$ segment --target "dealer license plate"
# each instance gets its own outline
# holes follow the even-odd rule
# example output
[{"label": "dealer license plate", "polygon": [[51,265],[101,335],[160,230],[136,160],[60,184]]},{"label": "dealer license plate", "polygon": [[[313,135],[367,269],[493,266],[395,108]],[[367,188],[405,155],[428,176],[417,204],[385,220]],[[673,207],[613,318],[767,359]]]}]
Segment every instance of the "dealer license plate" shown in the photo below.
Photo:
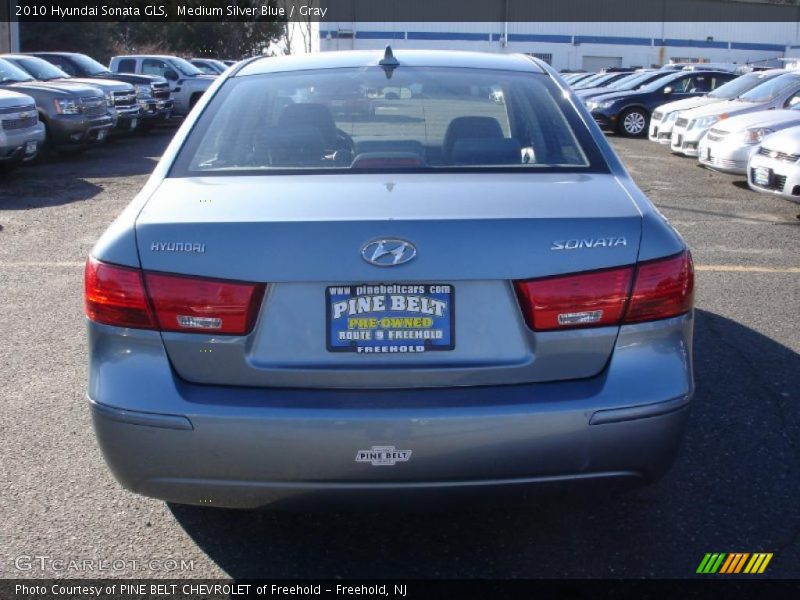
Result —
[{"label": "dealer license plate", "polygon": [[448,284],[381,283],[331,286],[326,289],[327,336],[327,350],[334,352],[350,352],[362,354],[405,354],[453,350],[455,346],[454,329],[454,287]]},{"label": "dealer license plate", "polygon": [[772,172],[770,168],[764,167],[758,167],[754,171],[753,178],[755,185],[766,186],[770,184]]}]

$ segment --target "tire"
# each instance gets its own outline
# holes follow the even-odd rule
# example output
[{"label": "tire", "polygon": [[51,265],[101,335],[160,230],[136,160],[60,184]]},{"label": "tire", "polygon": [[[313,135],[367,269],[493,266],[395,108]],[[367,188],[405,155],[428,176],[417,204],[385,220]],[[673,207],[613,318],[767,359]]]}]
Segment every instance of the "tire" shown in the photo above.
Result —
[{"label": "tire", "polygon": [[640,108],[632,108],[624,111],[620,117],[618,124],[618,133],[626,137],[642,137],[647,134],[649,122],[649,116],[645,110]]}]

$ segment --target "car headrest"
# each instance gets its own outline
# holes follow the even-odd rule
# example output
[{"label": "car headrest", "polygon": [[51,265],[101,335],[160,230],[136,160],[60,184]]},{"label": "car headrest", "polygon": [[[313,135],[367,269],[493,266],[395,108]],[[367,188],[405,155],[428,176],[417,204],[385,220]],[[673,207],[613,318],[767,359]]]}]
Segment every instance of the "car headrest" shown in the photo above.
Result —
[{"label": "car headrest", "polygon": [[501,138],[499,139],[461,139],[456,141],[453,147],[451,155],[451,164],[456,165],[516,165],[521,164],[521,144],[513,138]]},{"label": "car headrest", "polygon": [[269,128],[256,140],[255,149],[257,155],[264,163],[274,167],[318,166],[325,155],[325,144],[321,133],[316,128],[305,126],[307,127],[277,127]]},{"label": "car headrest", "polygon": [[277,123],[278,127],[286,128],[311,127],[317,129],[322,135],[325,141],[329,143],[335,140],[336,136],[336,126],[335,121],[331,112],[325,105],[317,103],[296,103],[287,105],[281,113]]},{"label": "car headrest", "polygon": [[455,117],[449,124],[444,137],[442,150],[445,157],[452,160],[452,154],[454,145],[458,140],[465,139],[476,139],[480,138],[487,139],[502,139],[504,136],[499,122],[494,117],[472,116]]}]

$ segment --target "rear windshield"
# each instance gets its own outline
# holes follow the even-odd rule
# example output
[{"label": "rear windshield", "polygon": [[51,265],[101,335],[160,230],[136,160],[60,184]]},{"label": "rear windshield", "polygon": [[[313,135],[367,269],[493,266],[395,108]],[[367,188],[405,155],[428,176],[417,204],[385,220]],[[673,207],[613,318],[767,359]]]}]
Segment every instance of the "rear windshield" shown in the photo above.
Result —
[{"label": "rear windshield", "polygon": [[586,169],[601,163],[590,134],[567,99],[547,75],[478,69],[417,68],[400,66],[388,77],[381,67],[372,67],[289,72],[233,78],[228,80],[204,111],[180,152],[171,175],[308,170],[342,171],[353,170],[512,168],[520,169],[553,168]]}]

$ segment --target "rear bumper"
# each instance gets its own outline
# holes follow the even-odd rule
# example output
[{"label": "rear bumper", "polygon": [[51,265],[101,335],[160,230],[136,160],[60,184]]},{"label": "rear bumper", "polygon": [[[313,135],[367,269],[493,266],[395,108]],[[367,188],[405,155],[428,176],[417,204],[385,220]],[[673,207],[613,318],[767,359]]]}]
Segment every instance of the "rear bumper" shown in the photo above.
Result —
[{"label": "rear bumper", "polygon": [[[328,503],[336,496],[422,495],[426,500],[433,496],[463,496],[478,492],[498,494],[604,482],[644,483],[660,477],[672,463],[685,427],[687,396],[655,406],[635,407],[643,416],[652,410],[654,416],[604,423],[588,424],[583,413],[572,411],[540,413],[468,415],[455,411],[451,418],[421,423],[418,417],[373,418],[364,416],[336,419],[335,415],[265,414],[257,418],[214,419],[169,417],[160,422],[92,403],[94,426],[103,452],[117,480],[132,491],[171,502],[241,508],[256,508],[291,501]],[[356,451],[388,445],[387,438],[397,450],[413,450],[409,462],[391,466],[356,465]],[[408,473],[411,460],[430,473],[408,474],[400,479],[383,477],[382,469]],[[464,464],[473,465],[477,477],[471,478],[450,474]],[[504,474],[501,465],[510,460],[521,473]],[[178,421],[192,429],[172,429]],[[337,466],[328,457],[337,455]],[[352,478],[357,470],[362,477]]]},{"label": "rear bumper", "polygon": [[[89,324],[91,359],[89,397],[97,438],[112,472],[127,489],[146,495],[180,503],[251,508],[284,502],[325,501],[333,495],[357,497],[404,494],[414,497],[447,496],[490,490],[502,492],[567,483],[618,480],[643,482],[659,478],[670,466],[680,444],[693,387],[691,363],[691,315],[660,322],[623,327],[615,352],[607,368],[595,377],[576,381],[505,386],[398,390],[321,390],[237,388],[188,384],[173,375],[158,335]],[[407,460],[397,460],[394,465],[372,465],[371,458],[356,460],[359,452],[387,446],[411,453]]]}]

